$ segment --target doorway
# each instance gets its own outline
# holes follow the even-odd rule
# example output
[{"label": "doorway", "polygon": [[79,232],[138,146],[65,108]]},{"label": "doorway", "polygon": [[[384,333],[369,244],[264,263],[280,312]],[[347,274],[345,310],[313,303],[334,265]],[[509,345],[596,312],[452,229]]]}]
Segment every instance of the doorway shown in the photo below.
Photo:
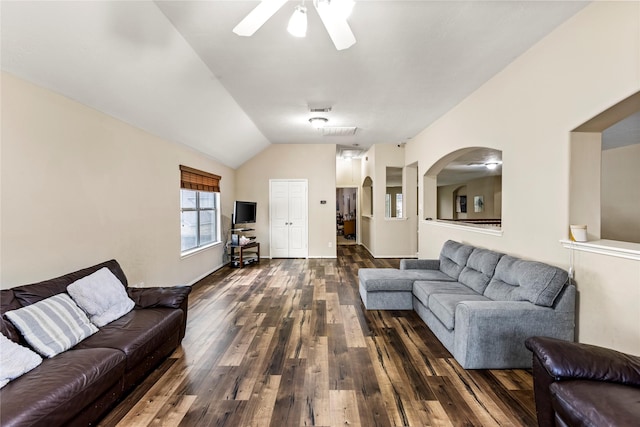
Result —
[{"label": "doorway", "polygon": [[338,245],[352,245],[357,243],[357,199],[357,187],[346,187],[344,188],[336,188],[336,232]]},{"label": "doorway", "polygon": [[281,180],[271,179],[270,184],[270,254],[272,258],[308,258],[308,198],[307,194],[308,186],[307,180]]}]

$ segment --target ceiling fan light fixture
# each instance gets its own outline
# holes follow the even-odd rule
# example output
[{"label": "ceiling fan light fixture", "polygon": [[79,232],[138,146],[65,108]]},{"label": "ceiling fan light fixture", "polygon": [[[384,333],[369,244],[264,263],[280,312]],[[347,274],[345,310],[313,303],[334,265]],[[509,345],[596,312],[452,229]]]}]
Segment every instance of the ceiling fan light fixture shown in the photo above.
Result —
[{"label": "ceiling fan light fixture", "polygon": [[342,19],[346,20],[352,13],[355,2],[354,0],[331,0],[330,5],[332,12],[337,16]]},{"label": "ceiling fan light fixture", "polygon": [[295,10],[289,21],[288,25],[287,30],[290,34],[296,37],[306,37],[307,27],[307,14],[306,7],[301,5],[297,5]]},{"label": "ceiling fan light fixture", "polygon": [[316,129],[321,129],[325,126],[328,121],[329,120],[323,117],[314,117],[309,119],[310,124]]}]

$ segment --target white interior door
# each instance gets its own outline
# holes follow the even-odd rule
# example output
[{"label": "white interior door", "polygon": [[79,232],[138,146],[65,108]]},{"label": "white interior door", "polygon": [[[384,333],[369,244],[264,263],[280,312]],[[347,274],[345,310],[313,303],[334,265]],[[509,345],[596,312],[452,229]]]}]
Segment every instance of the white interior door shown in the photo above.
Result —
[{"label": "white interior door", "polygon": [[270,226],[271,236],[270,256],[276,258],[301,257],[305,259],[308,255],[308,219],[307,180],[270,180]]},{"label": "white interior door", "polygon": [[288,233],[289,229],[288,224],[288,205],[289,201],[288,188],[288,181],[270,181],[270,257],[285,258],[289,256],[288,242],[289,238]]},{"label": "white interior door", "polygon": [[289,257],[300,258],[305,258],[308,256],[307,243],[308,236],[307,229],[307,181],[291,181],[289,184]]}]

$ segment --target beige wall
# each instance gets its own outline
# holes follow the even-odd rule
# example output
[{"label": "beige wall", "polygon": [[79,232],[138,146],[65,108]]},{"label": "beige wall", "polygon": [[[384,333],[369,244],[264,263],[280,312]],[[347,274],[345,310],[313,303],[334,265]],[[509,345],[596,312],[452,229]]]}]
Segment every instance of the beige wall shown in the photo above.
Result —
[{"label": "beige wall", "polygon": [[[336,146],[331,144],[273,144],[236,170],[236,193],[238,199],[257,202],[257,220],[255,236],[261,243],[261,256],[270,256],[269,244],[270,240],[269,223],[269,179],[308,179],[309,226],[308,231],[309,257],[336,257],[336,221],[335,217],[336,197],[335,193],[336,185]],[[325,200],[327,204],[321,204],[320,200]]]},{"label": "beige wall", "polygon": [[600,240],[601,220],[600,196],[601,192],[601,159],[602,153],[600,132],[571,132],[569,144],[570,148],[569,195],[569,224],[587,225],[588,240]]},{"label": "beige wall", "polygon": [[[457,195],[467,195],[467,213],[458,213],[458,219],[491,219],[500,218],[501,214],[501,176],[491,176],[472,180],[466,183],[438,187],[437,193],[438,203],[438,219],[454,219],[454,213],[456,208],[455,198],[456,190],[460,189]],[[481,212],[475,212],[474,207],[474,197],[479,195],[484,197],[484,210]]]},{"label": "beige wall", "polygon": [[344,159],[338,158],[336,161],[336,183],[337,187],[359,187],[362,185],[361,168],[361,159]]},{"label": "beige wall", "polygon": [[[473,219],[483,219],[500,218],[501,206],[502,177],[498,176],[487,176],[489,177],[474,179],[464,184],[446,185],[438,187],[438,218],[443,219],[453,219],[456,207],[455,198],[456,190],[461,189],[457,194],[467,196],[467,214],[458,213],[458,218]],[[481,212],[475,212],[473,205],[474,196],[482,196],[484,201],[484,210]]]},{"label": "beige wall", "polygon": [[223,247],[219,245],[183,259],[180,254],[179,181],[179,163],[221,175],[222,214],[230,215],[234,193],[234,171],[190,149],[158,138],[69,99],[3,72],[2,77],[1,239],[0,280],[3,288],[47,279],[113,258],[120,262],[131,284],[153,286],[189,283],[222,265]]},{"label": "beige wall", "polygon": [[640,243],[640,143],[633,145],[602,151],[601,204],[601,238],[606,239]]},{"label": "beige wall", "polygon": [[374,215],[376,199],[375,188],[380,185],[382,181],[378,181],[380,178],[376,176],[375,164],[376,162],[376,151],[378,146],[374,145],[367,151],[361,161],[361,173],[362,181],[368,181],[366,189],[361,183],[362,193],[361,191],[360,228],[360,234],[359,241],[369,252],[374,253],[375,247],[375,220]]},{"label": "beige wall", "polygon": [[[394,144],[377,144],[368,151],[362,164],[362,175],[371,177],[373,181],[373,215],[361,223],[362,243],[375,257],[414,257],[416,252],[415,231],[415,221],[409,220],[406,216],[400,219],[392,218],[385,218],[386,167],[403,167],[404,157],[404,148]],[[403,175],[403,188],[411,187],[411,191],[415,191],[415,183],[408,184],[406,179]],[[414,205],[410,204],[409,213]],[[415,179],[415,174],[411,175]]]},{"label": "beige wall", "polygon": [[[420,257],[436,257],[443,242],[449,238],[568,268],[570,254],[559,242],[568,237],[569,219],[569,143],[571,130],[640,89],[640,2],[594,2],[538,43],[474,93],[407,144],[406,164],[419,163],[421,177],[440,159],[450,152],[466,147],[490,145],[503,152],[502,213],[502,234],[495,234],[447,228],[430,221],[420,223]],[[640,296],[640,261],[584,253],[576,258],[575,269],[580,301],[578,308],[578,340],[640,354],[640,315],[637,306]],[[425,213],[435,212],[434,197],[422,193],[421,207]],[[431,179],[425,178],[420,180],[423,186],[430,185]]]}]

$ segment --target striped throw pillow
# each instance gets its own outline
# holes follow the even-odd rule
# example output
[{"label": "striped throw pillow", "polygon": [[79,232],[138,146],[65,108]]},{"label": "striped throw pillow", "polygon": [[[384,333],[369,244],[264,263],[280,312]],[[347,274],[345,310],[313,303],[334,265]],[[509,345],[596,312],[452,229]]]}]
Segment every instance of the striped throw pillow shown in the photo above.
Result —
[{"label": "striped throw pillow", "polygon": [[67,350],[86,338],[98,331],[97,327],[90,322],[86,315],[66,293],[61,293],[20,309],[5,312],[5,316],[12,322],[35,351],[48,358]]}]

